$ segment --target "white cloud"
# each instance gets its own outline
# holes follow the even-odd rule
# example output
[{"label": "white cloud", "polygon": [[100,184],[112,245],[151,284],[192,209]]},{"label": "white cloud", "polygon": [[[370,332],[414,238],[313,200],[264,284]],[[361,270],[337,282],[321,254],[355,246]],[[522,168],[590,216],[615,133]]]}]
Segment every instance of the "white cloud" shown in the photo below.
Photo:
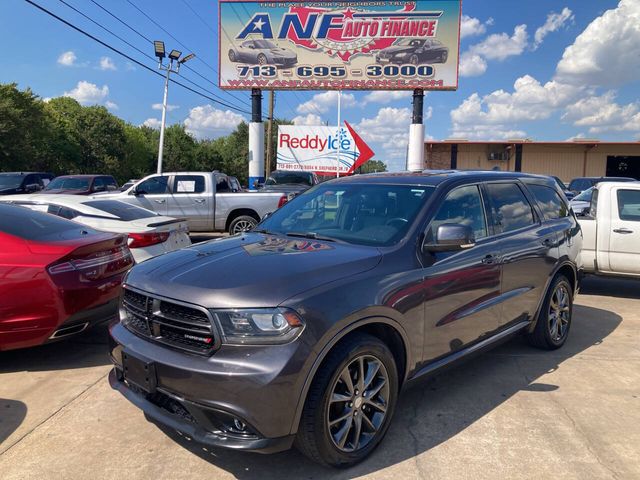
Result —
[{"label": "white cloud", "polygon": [[160,129],[161,125],[161,120],[156,118],[148,118],[143,122],[142,126],[145,126],[154,129]]},{"label": "white cloud", "polygon": [[537,29],[534,36],[535,39],[533,47],[534,51],[543,43],[544,39],[548,34],[556,31],[563,27],[568,21],[573,21],[576,17],[569,8],[565,7],[561,13],[550,12],[547,17],[545,24]]},{"label": "white cloud", "polygon": [[528,39],[527,26],[523,24],[515,27],[513,35],[509,36],[507,33],[495,34],[490,35],[483,41],[470,47],[469,50],[470,53],[480,55],[486,59],[504,60],[509,57],[522,54],[528,43]]},{"label": "white cloud", "polygon": [[363,100],[363,104],[373,103],[386,104],[407,99],[411,98],[413,93],[410,91],[371,91],[373,92],[366,94]]},{"label": "white cloud", "polygon": [[473,54],[469,52],[466,52],[461,55],[459,68],[459,72],[460,76],[465,77],[470,77],[479,76],[485,73],[488,67],[487,63],[483,57],[477,54]]},{"label": "white cloud", "polygon": [[126,70],[129,71],[135,71],[136,69],[136,68],[133,63],[129,62],[126,62],[125,67]]},{"label": "white cloud", "polygon": [[597,18],[579,35],[574,43],[565,50],[557,69],[557,79],[569,83],[608,87],[620,85],[637,80],[640,69],[640,56],[637,49],[640,44],[640,2],[636,0],[621,0],[617,8],[606,11],[603,15]]},{"label": "white cloud", "polygon": [[206,138],[216,138],[230,133],[245,119],[241,115],[229,110],[226,111],[217,109],[208,103],[207,105],[199,106],[191,109],[187,118],[184,122],[187,131],[199,139]]},{"label": "white cloud", "polygon": [[[332,109],[337,109],[338,97],[338,91],[328,91],[326,92],[314,95],[312,99],[304,103],[300,104],[297,108],[297,112],[301,114],[316,113],[325,113]],[[354,94],[344,93],[342,95],[342,107],[350,107],[356,104],[355,98]]]},{"label": "white cloud", "polygon": [[316,126],[324,124],[322,120],[318,115],[312,113],[308,113],[310,114],[297,116],[292,120],[294,125],[301,126]]},{"label": "white cloud", "polygon": [[57,63],[64,66],[74,66],[77,59],[77,58],[76,54],[72,51],[68,51],[63,53],[57,58]]},{"label": "white cloud", "polygon": [[107,85],[99,87],[95,84],[85,81],[79,81],[76,87],[70,91],[64,92],[63,96],[69,97],[73,98],[83,105],[87,105],[100,104],[105,100],[109,93],[109,89]]},{"label": "white cloud", "polygon": [[575,126],[585,127],[589,127],[589,133],[593,134],[597,134],[605,132],[636,132],[640,133],[640,102],[631,103],[626,105],[620,105],[615,100],[616,95],[614,91],[610,91],[601,96],[593,96],[581,99],[567,107],[563,116],[563,120],[572,121]]},{"label": "white cloud", "polygon": [[111,101],[106,101],[105,104],[106,108],[110,109],[111,110],[119,110],[119,106],[115,103]]},{"label": "white cloud", "polygon": [[101,57],[99,64],[99,69],[105,71],[109,70],[112,71],[118,70],[115,64],[111,58],[107,56],[103,56],[105,57]]},{"label": "white cloud", "polygon": [[[170,112],[180,108],[180,107],[181,106],[168,104],[167,107],[167,111]],[[161,103],[156,103],[152,105],[152,109],[157,110],[162,110],[163,106]]]},{"label": "white cloud", "polygon": [[461,33],[460,31],[461,38],[464,38],[472,36],[483,35],[486,31],[486,25],[493,25],[493,20],[491,17],[484,25],[480,20],[476,18],[471,17],[467,15],[462,15],[461,22]]}]

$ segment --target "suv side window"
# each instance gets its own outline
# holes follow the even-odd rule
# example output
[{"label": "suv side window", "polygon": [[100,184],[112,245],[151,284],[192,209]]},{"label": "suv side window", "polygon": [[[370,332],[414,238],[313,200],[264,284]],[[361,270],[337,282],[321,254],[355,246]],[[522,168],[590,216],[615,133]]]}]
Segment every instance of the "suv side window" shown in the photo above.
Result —
[{"label": "suv side window", "polygon": [[495,234],[499,234],[517,230],[533,225],[535,221],[532,208],[529,202],[520,187],[514,183],[490,183],[485,186],[488,193]]},{"label": "suv side window", "polygon": [[174,181],[174,186],[173,190],[174,194],[197,194],[205,192],[205,178],[201,175],[176,175]]},{"label": "suv side window", "polygon": [[618,190],[617,194],[619,217],[621,220],[628,221],[640,222],[640,191],[636,190]]},{"label": "suv side window", "polygon": [[430,243],[435,241],[438,228],[440,225],[448,223],[466,225],[471,227],[474,233],[475,239],[478,240],[488,236],[488,232],[485,214],[481,195],[477,185],[469,185],[457,188],[451,191],[445,198],[427,230],[426,237],[426,242]]},{"label": "suv side window", "polygon": [[163,194],[168,193],[168,177],[164,176],[158,176],[147,179],[136,187],[136,191],[142,194]]},{"label": "suv side window", "polygon": [[555,190],[547,186],[532,184],[528,184],[527,187],[536,200],[546,220],[550,220],[564,218],[569,215],[569,210],[568,206],[565,202]]},{"label": "suv side window", "polygon": [[101,177],[99,177],[94,179],[93,185],[92,187],[92,191],[106,191],[106,183],[105,178]]}]

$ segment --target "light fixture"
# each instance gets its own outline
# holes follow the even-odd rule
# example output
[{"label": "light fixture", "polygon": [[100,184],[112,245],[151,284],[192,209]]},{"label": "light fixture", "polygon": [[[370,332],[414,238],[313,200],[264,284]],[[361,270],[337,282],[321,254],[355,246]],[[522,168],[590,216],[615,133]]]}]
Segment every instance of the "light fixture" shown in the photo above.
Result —
[{"label": "light fixture", "polygon": [[181,59],[179,63],[183,64],[193,59],[196,55],[192,53],[190,54]]},{"label": "light fixture", "polygon": [[182,54],[183,53],[179,51],[174,49],[169,53],[169,58],[172,60],[176,61],[179,60],[179,59]]},{"label": "light fixture", "polygon": [[153,44],[154,44],[155,54],[157,58],[161,59],[165,58],[166,54],[165,53],[165,46],[163,41],[154,41]]}]

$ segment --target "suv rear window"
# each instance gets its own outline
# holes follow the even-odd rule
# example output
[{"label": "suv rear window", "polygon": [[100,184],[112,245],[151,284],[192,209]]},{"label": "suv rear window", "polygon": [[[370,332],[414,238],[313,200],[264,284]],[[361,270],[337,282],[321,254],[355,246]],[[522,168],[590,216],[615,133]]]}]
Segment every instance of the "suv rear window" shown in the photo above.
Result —
[{"label": "suv rear window", "polygon": [[72,222],[47,213],[43,213],[22,207],[10,205],[0,205],[0,232],[21,238],[25,240],[41,242],[67,240],[84,236],[81,232],[96,233],[95,231]]},{"label": "suv rear window", "polygon": [[500,183],[496,184],[487,184],[487,189],[489,196],[494,227],[495,234],[499,234],[517,230],[527,227],[534,224],[534,218],[532,208],[526,197],[521,189],[517,184],[511,183]]},{"label": "suv rear window", "polygon": [[118,217],[121,221],[130,221],[158,216],[157,214],[151,211],[119,201],[113,200],[96,200],[94,201],[84,202],[85,205]]},{"label": "suv rear window", "polygon": [[545,218],[549,220],[557,219],[567,217],[569,213],[569,209],[567,205],[556,191],[549,187],[542,185],[529,184],[528,188],[536,200]]}]

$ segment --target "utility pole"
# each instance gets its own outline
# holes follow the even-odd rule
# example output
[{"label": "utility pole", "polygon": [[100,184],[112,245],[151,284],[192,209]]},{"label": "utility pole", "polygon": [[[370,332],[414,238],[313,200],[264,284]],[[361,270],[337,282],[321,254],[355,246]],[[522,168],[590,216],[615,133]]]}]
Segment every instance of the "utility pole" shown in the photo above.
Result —
[{"label": "utility pole", "polygon": [[275,94],[273,90],[270,90],[269,95],[269,111],[268,115],[267,138],[267,150],[266,173],[266,180],[270,176],[271,172],[273,157],[273,142],[272,138],[273,132],[273,122],[274,112]]},{"label": "utility pole", "polygon": [[194,58],[195,54],[191,54],[187,55],[181,59],[182,53],[174,49],[169,54],[169,61],[168,65],[164,66],[164,59],[166,56],[164,41],[153,41],[154,45],[155,55],[158,59],[159,64],[158,69],[166,71],[164,90],[162,116],[160,134],[158,155],[157,168],[157,173],[162,175],[163,165],[164,139],[165,135],[168,94],[168,89],[171,73],[178,74],[180,69],[181,65]]}]

